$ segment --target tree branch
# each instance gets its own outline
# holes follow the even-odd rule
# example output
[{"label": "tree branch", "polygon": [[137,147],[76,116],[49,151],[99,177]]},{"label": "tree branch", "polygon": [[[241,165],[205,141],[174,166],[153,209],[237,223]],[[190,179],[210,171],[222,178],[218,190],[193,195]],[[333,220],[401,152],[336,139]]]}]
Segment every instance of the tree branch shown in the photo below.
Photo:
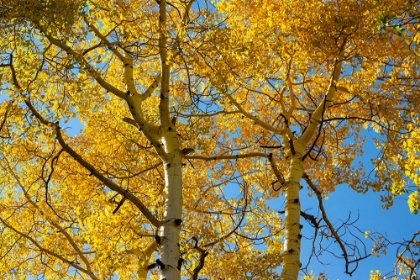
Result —
[{"label": "tree branch", "polygon": [[327,225],[333,236],[339,245],[339,246],[342,251],[342,256],[343,256],[345,260],[346,274],[352,275],[351,274],[355,271],[349,271],[349,264],[350,262],[348,258],[348,254],[344,245],[340,237],[332,224],[327,216],[326,211],[323,205],[322,195],[321,193],[309,177],[306,172],[304,172],[303,177],[309,186],[314,192],[317,198],[322,217]]},{"label": "tree branch", "polygon": [[58,123],[59,122],[53,123],[43,118],[28,100],[25,100],[25,103],[30,110],[37,119],[43,124],[55,128],[56,133],[56,137],[58,141],[64,150],[75,160],[81,165],[87,169],[93,175],[109,188],[114,191],[120,194],[127,199],[133,203],[143,214],[149,221],[153,226],[159,227],[161,223],[138,198],[129,192],[101,174],[99,171],[86,161],[64,141],[61,133],[61,129]]},{"label": "tree branch", "polygon": [[255,124],[259,125],[259,126],[277,134],[283,134],[284,130],[285,129],[280,129],[273,126],[262,121],[258,118],[249,113],[233,98],[231,94],[229,94],[226,90],[222,89],[221,90],[219,89],[222,94],[228,98],[231,102],[238,110],[241,113],[246,117],[250,119],[255,122]]},{"label": "tree branch", "polygon": [[86,274],[90,277],[95,280],[99,280],[92,272],[76,264],[75,262],[71,261],[52,251],[44,248],[33,238],[26,234],[18,230],[12,226],[8,224],[5,220],[0,217],[0,220],[5,226],[13,231],[19,235],[32,242],[39,250],[48,254],[58,259],[82,272]]},{"label": "tree branch", "polygon": [[[35,208],[41,213],[41,215],[45,217],[51,225],[57,229],[61,233],[62,233],[67,240],[76,252],[86,266],[86,271],[80,270],[91,276],[92,272],[89,260],[86,258],[69,233],[58,223],[49,218],[29,196],[28,191],[23,185],[19,178],[10,166],[10,165],[6,158],[3,159],[6,163],[6,169],[12,176],[17,183],[17,184],[21,189],[27,201]],[[22,235],[26,238],[28,236]],[[15,229],[10,228],[13,230]]]},{"label": "tree branch", "polygon": [[50,42],[68,53],[74,56],[78,62],[80,66],[87,68],[87,73],[93,78],[105,89],[124,100],[126,100],[126,94],[122,91],[113,86],[107,82],[103,79],[95,68],[91,65],[89,63],[81,54],[74,50],[64,42],[48,34],[38,25],[38,28],[47,38]]},{"label": "tree branch", "polygon": [[210,156],[210,157],[195,155],[197,156],[185,156],[186,159],[194,159],[208,161],[216,160],[233,159],[235,160],[243,158],[260,157],[269,158],[270,154],[267,154],[258,152],[254,152],[252,153],[241,154],[235,155],[220,155]]},{"label": "tree branch", "polygon": [[309,124],[302,135],[297,140],[303,143],[308,143],[314,134],[321,120],[325,110],[325,108],[328,108],[334,98],[335,94],[337,90],[336,85],[341,73],[344,55],[344,50],[345,42],[344,42],[337,59],[334,64],[329,85],[323,101],[318,105],[316,109],[311,116]]}]

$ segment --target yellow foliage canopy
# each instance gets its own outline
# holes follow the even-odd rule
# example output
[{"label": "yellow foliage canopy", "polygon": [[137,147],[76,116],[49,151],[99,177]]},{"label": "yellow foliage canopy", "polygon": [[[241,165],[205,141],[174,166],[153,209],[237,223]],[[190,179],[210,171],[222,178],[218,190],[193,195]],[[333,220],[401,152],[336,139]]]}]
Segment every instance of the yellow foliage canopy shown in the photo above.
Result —
[{"label": "yellow foliage canopy", "polygon": [[[310,191],[319,201],[322,218],[332,237],[342,244],[323,209],[322,200],[340,184],[346,184],[358,192],[387,191],[382,197],[385,207],[391,206],[395,196],[409,193],[409,210],[418,213],[420,147],[418,110],[420,106],[417,40],[418,21],[410,21],[417,7],[410,2],[393,0],[341,1],[248,0],[218,1],[214,3],[187,1],[103,1],[0,1],[0,10],[2,64],[0,68],[1,113],[0,148],[0,227],[2,234],[0,274],[16,277],[76,278],[109,279],[116,274],[120,279],[155,278],[179,279],[180,275],[196,279],[200,275],[214,279],[247,279],[252,276],[261,279],[297,279],[300,263],[300,180],[304,179]],[[362,155],[366,130],[375,131],[380,154],[372,161],[376,169],[370,174],[355,160]],[[286,199],[284,215],[270,201],[284,195]],[[404,22],[406,31],[390,27],[397,21]],[[353,273],[343,244],[347,274]],[[66,128],[76,124],[82,128],[78,134]]]}]

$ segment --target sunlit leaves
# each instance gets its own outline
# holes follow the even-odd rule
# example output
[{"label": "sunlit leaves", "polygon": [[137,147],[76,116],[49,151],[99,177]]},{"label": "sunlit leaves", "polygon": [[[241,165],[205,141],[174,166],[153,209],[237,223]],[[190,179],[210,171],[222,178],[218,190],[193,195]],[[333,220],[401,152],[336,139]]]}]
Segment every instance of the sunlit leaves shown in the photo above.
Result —
[{"label": "sunlit leaves", "polygon": [[[326,198],[339,184],[347,184],[357,192],[380,191],[385,207],[390,207],[397,196],[407,197],[411,212],[418,211],[419,163],[418,90],[419,82],[417,47],[419,39],[416,17],[404,1],[257,1],[215,1],[215,7],[205,8],[200,1],[183,17],[188,5],[186,1],[171,1],[167,9],[168,22],[166,27],[168,62],[172,68],[168,94],[170,103],[166,118],[175,120],[171,129],[176,129],[177,153],[185,149],[195,149],[182,162],[184,213],[180,245],[185,263],[181,272],[190,277],[199,264],[202,252],[208,252],[201,274],[213,278],[238,279],[238,275],[265,279],[277,278],[284,255],[283,249],[284,225],[280,210],[270,202],[285,193],[274,173],[269,160],[273,160],[284,179],[290,174],[291,140],[299,139],[311,123],[317,123],[317,129],[302,149],[303,168],[318,186],[320,195]],[[1,215],[4,219],[2,233],[7,240],[2,249],[5,256],[0,271],[14,275],[35,275],[39,273],[48,278],[62,278],[73,273],[82,261],[99,280],[117,274],[122,279],[133,279],[140,263],[126,251],[148,247],[157,232],[132,204],[106,187],[59,146],[55,124],[43,125],[23,103],[29,99],[44,118],[61,126],[66,143],[103,175],[140,199],[159,220],[163,218],[167,201],[162,161],[153,139],[146,137],[144,127],[135,127],[131,121],[131,107],[124,101],[136,94],[129,91],[124,72],[132,66],[132,88],[142,95],[161,72],[158,42],[159,18],[157,1],[35,1],[1,1],[2,19],[0,80],[2,93],[6,98],[1,105],[0,113],[4,121],[1,132]],[[142,99],[140,119],[155,129],[162,123],[160,86],[157,82],[156,90]],[[373,139],[378,150],[372,161],[371,172],[358,162],[371,138],[366,136],[366,130]],[[337,58],[342,59],[343,68],[333,87],[336,93],[332,100],[325,100]],[[84,127],[77,135],[66,134],[66,121],[75,120]],[[327,102],[320,119],[313,119],[312,114],[322,102]],[[263,156],[234,159],[235,154],[258,153]],[[54,256],[53,252],[67,258],[67,262]],[[384,252],[379,245],[373,253]]]},{"label": "sunlit leaves", "polygon": [[410,211],[414,213],[415,214],[417,214],[420,207],[420,199],[418,195],[418,191],[413,191],[408,197],[408,204]]}]

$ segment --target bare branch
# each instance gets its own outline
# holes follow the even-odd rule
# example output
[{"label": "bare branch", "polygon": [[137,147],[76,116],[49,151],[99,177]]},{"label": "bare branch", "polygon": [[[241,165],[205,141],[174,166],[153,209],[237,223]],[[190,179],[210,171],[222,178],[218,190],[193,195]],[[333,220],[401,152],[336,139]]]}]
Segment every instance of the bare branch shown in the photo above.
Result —
[{"label": "bare branch", "polygon": [[195,242],[194,248],[199,251],[200,256],[199,258],[199,262],[195,268],[194,267],[192,279],[195,280],[199,279],[198,278],[199,273],[204,267],[205,258],[207,257],[209,253],[204,249],[199,246],[198,245],[198,239],[195,237],[192,238]]},{"label": "bare branch", "polygon": [[[355,260],[350,261],[345,245],[338,233],[338,230],[336,230],[330,221],[326,213],[326,211],[323,205],[322,194],[309,177],[306,172],[303,174],[303,178],[314,192],[317,198],[319,207],[322,217],[326,224],[332,236],[338,244],[342,252],[342,256],[345,261],[345,273],[351,275],[352,275],[357,268],[358,261],[362,260],[370,256],[370,254],[364,257],[358,258]],[[348,266],[352,263],[356,263],[356,267],[350,271]]]},{"label": "bare branch", "polygon": [[273,171],[275,174],[280,185],[282,185],[286,182],[285,181],[283,174],[279,171],[275,162],[273,158],[273,156],[271,152],[268,157],[268,159],[273,170]]},{"label": "bare branch", "polygon": [[227,160],[233,159],[235,160],[243,158],[260,157],[268,158],[270,155],[268,154],[256,152],[252,153],[243,154],[233,155],[217,155],[208,157],[204,156],[198,156],[200,155],[194,156],[187,156],[184,158],[190,159],[194,159],[208,161],[216,160],[220,160],[229,159]]}]

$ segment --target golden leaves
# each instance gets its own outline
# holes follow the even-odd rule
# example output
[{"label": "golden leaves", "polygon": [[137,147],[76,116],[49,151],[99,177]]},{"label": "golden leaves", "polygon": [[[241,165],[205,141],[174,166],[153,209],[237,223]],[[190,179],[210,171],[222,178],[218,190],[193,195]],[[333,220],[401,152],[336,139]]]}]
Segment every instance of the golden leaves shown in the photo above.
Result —
[{"label": "golden leaves", "polygon": [[418,195],[418,191],[413,191],[408,197],[408,201],[407,201],[409,208],[410,212],[416,214],[418,213],[418,209],[420,209],[420,199]]},{"label": "golden leaves", "polygon": [[[69,266],[79,263],[85,254],[92,274],[102,279],[115,273],[121,278],[130,279],[136,271],[136,261],[125,253],[126,248],[146,248],[157,232],[129,202],[122,203],[124,195],[114,193],[60,148],[53,127],[43,126],[20,102],[29,98],[41,115],[52,122],[58,121],[65,131],[64,121],[77,117],[83,128],[79,134],[64,137],[67,144],[107,178],[140,199],[159,220],[168,209],[162,160],[155,147],[166,143],[147,137],[147,124],[158,137],[170,130],[180,145],[176,152],[186,151],[182,162],[184,213],[181,245],[185,253],[185,274],[192,273],[198,264],[200,256],[193,238],[210,253],[202,272],[212,278],[238,278],[238,271],[251,273],[261,278],[278,277],[276,269],[282,261],[283,224],[279,214],[266,202],[284,193],[271,188],[276,179],[269,161],[264,157],[233,158],[240,153],[269,154],[285,178],[289,172],[291,156],[295,153],[293,144],[312,123],[317,129],[306,144],[298,147],[307,173],[319,186],[319,192],[326,197],[339,184],[346,183],[362,193],[369,188],[390,191],[384,202],[391,204],[394,196],[409,193],[409,207],[414,213],[418,208],[418,191],[408,188],[408,181],[419,187],[419,149],[416,110],[419,106],[417,88],[417,62],[408,50],[405,38],[395,40],[379,33],[375,18],[379,11],[392,6],[390,2],[361,1],[220,1],[215,4],[218,10],[195,8],[186,13],[189,4],[183,1],[170,1],[164,35],[169,39],[165,46],[172,69],[168,91],[161,95],[158,32],[159,18],[155,1],[91,1],[82,10],[68,2],[53,1],[31,17],[24,9],[37,7],[39,1],[28,2],[10,15],[9,19],[20,17],[19,32],[6,31],[2,36],[2,50],[14,56],[13,67],[21,88],[16,90],[10,65],[1,65],[2,91],[15,101],[14,106],[3,104],[0,112],[4,116],[1,163],[10,162],[10,170],[3,166],[0,180],[5,193],[0,202],[2,217],[7,216],[9,228],[3,234],[12,240],[4,246],[13,262],[21,255],[29,260],[21,265],[19,272],[45,270],[45,276],[64,277],[67,267],[37,247],[27,238],[23,242],[13,228],[37,238],[38,245],[67,258]],[[365,182],[364,166],[355,166],[355,160],[363,154],[363,130],[372,129],[381,134],[377,144],[383,151],[374,162],[377,182]],[[334,61],[342,50],[343,70],[331,84],[331,74],[338,64]],[[50,266],[28,263],[33,254]],[[21,179],[21,189],[15,187],[13,172]],[[162,127],[164,120],[176,117],[178,121]],[[58,231],[53,222],[64,228],[71,238]],[[327,91],[336,92],[333,100],[325,100]],[[322,117],[313,117],[315,108],[322,108]],[[169,104],[166,111],[158,105],[164,99]],[[198,156],[207,156],[215,159],[204,162]],[[5,9],[16,4],[3,1]],[[263,242],[265,249],[257,249],[257,242]],[[10,271],[10,265],[5,264],[0,270]],[[90,252],[81,254],[75,248]]]}]

